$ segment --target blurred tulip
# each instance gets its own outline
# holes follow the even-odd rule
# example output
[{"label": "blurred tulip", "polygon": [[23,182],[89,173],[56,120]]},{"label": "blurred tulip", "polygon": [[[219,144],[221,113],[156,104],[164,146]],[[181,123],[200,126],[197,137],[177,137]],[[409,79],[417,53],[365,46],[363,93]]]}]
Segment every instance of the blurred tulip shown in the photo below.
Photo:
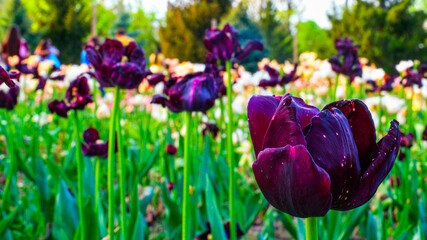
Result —
[{"label": "blurred tulip", "polygon": [[0,86],[3,82],[4,83],[10,88],[14,87],[15,85],[15,83],[10,79],[18,79],[19,77],[19,71],[18,74],[12,73],[8,73],[4,68],[0,66]]},{"label": "blurred tulip", "polygon": [[242,60],[248,57],[251,52],[255,50],[261,51],[265,50],[263,44],[259,41],[252,41],[248,42],[243,50],[239,42],[237,30],[228,24],[224,26],[223,30],[217,29],[206,29],[205,35],[204,44],[206,48],[212,55],[215,59],[220,60],[231,60],[233,59]]},{"label": "blurred tulip", "polygon": [[216,79],[212,73],[206,73],[198,72],[200,73],[188,74],[181,79],[176,78],[169,80],[165,88],[165,93],[168,95],[169,99],[163,95],[154,95],[152,101],[155,104],[160,104],[164,107],[168,107],[171,112],[194,111],[205,112],[213,106],[219,90]]},{"label": "blurred tulip", "polygon": [[4,108],[8,110],[12,110],[16,105],[18,101],[19,90],[19,86],[15,86],[7,90],[7,93],[5,90],[1,90],[0,88],[0,108]]},{"label": "blurred tulip", "polygon": [[177,148],[172,144],[168,143],[166,146],[166,153],[170,155],[175,155],[177,152]]},{"label": "blurred tulip", "polygon": [[[88,57],[89,60],[95,69],[95,72],[97,79],[103,87],[109,87],[118,86],[124,89],[132,89],[137,88],[142,81],[150,72],[146,68],[145,54],[141,47],[137,46],[135,42],[131,42],[128,46],[124,47],[121,42],[111,39],[106,39],[105,41],[98,50],[91,46],[86,46],[85,50],[87,51]],[[122,62],[123,55],[127,57],[128,62]]]},{"label": "blurred tulip", "polygon": [[349,76],[351,83],[356,76],[362,77],[362,69],[359,58],[358,53],[358,49],[357,51],[358,45],[353,43],[353,41],[347,37],[341,39],[335,39],[335,47],[338,51],[338,55],[330,58],[329,61],[332,65],[332,69],[336,72]]},{"label": "blurred tulip", "polygon": [[364,103],[359,100],[344,100],[330,103],[321,111],[314,107],[306,104],[302,99],[286,94],[282,97],[255,96],[249,101],[248,110],[249,127],[257,159],[252,166],[256,180],[262,192],[271,205],[282,211],[297,217],[323,216],[331,209],[344,211],[358,207],[369,201],[392,168],[399,149],[400,138],[398,122],[393,120],[388,134],[377,143],[375,127],[370,112]]},{"label": "blurred tulip", "polygon": [[83,138],[84,141],[81,143],[81,147],[83,154],[87,156],[94,157],[107,158],[108,154],[108,141],[104,142],[100,139],[99,133],[97,129],[93,128],[89,128],[84,131]]}]

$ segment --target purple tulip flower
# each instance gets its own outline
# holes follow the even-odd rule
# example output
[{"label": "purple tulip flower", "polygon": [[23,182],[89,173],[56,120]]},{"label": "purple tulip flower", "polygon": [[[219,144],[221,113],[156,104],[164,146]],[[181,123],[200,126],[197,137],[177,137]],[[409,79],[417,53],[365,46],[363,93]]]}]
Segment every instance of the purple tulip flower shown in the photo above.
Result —
[{"label": "purple tulip flower", "polygon": [[359,59],[358,52],[357,47],[358,49],[358,44],[353,44],[353,41],[347,37],[341,39],[335,39],[335,47],[338,51],[338,55],[330,58],[329,61],[332,65],[332,69],[336,72],[349,76],[351,83],[356,76],[362,77],[362,68]]},{"label": "purple tulip flower", "polygon": [[268,73],[270,77],[270,81],[265,79],[261,80],[258,86],[265,88],[269,86],[273,87],[277,85],[285,85],[298,79],[300,77],[296,75],[296,73],[298,64],[296,63],[293,70],[288,74],[285,73],[283,77],[280,77],[280,75],[279,71],[267,65],[264,68]]},{"label": "purple tulip flower", "polygon": [[10,72],[8,73],[4,68],[0,66],[0,86],[3,82],[4,83],[10,88],[14,87],[15,85],[15,83],[10,79],[19,79],[20,75],[20,72],[14,71],[16,72]]},{"label": "purple tulip flower", "polygon": [[426,141],[427,141],[427,124],[422,134],[422,139]]},{"label": "purple tulip flower", "polygon": [[56,100],[51,101],[48,105],[50,112],[55,113],[59,116],[66,118],[68,117],[68,111],[72,109],[77,110],[83,110],[87,104],[93,102],[92,97],[90,93],[90,89],[88,84],[88,80],[84,74],[80,74],[75,80],[73,80],[70,84],[66,92],[65,98],[67,102],[63,100],[60,101]]},{"label": "purple tulip flower", "polygon": [[0,108],[4,108],[8,110],[12,110],[16,105],[18,101],[19,89],[20,88],[16,85],[13,86],[15,87],[10,88],[7,93],[2,90],[0,90]]},{"label": "purple tulip flower", "polygon": [[165,88],[165,92],[169,99],[163,95],[154,95],[152,101],[155,104],[160,104],[164,107],[168,107],[170,111],[178,113],[184,111],[194,111],[205,112],[213,106],[219,90],[216,79],[212,73],[202,72],[192,73],[188,74],[181,79],[175,78],[168,81]]},{"label": "purple tulip flower", "polygon": [[411,67],[407,69],[405,74],[401,81],[401,85],[402,83],[404,87],[410,87],[413,85],[417,85],[421,88],[423,84],[422,83],[422,79],[427,77],[426,75],[427,71],[427,65],[423,64],[418,67],[417,71],[416,71]]},{"label": "purple tulip flower", "polygon": [[104,158],[104,159],[108,157],[108,141],[104,142],[100,139],[99,133],[97,129],[93,128],[89,128],[84,131],[83,137],[84,141],[84,142],[81,143],[81,148],[84,155],[92,157],[97,157]]},{"label": "purple tulip flower", "polygon": [[168,155],[172,155],[172,156],[176,154],[177,152],[177,148],[172,144],[168,143],[166,146],[166,152]]},{"label": "purple tulip flower", "polygon": [[[97,79],[103,87],[109,87],[118,86],[124,89],[132,89],[137,88],[142,81],[149,73],[149,72],[146,68],[145,54],[141,47],[137,46],[135,42],[131,42],[128,46],[124,47],[121,42],[111,39],[106,39],[106,40],[97,51],[93,46],[86,46],[85,49],[87,52],[88,58],[94,68]],[[121,62],[124,55],[127,58],[128,62]]]},{"label": "purple tulip flower", "polygon": [[223,30],[217,29],[206,29],[205,35],[204,44],[207,50],[211,53],[213,58],[217,60],[242,60],[248,57],[251,52],[255,50],[261,51],[265,50],[263,44],[259,41],[251,41],[242,49],[238,39],[238,34],[234,27],[228,24],[224,26]]},{"label": "purple tulip flower", "polygon": [[372,117],[366,105],[360,100],[344,100],[331,103],[320,112],[316,107],[305,104],[302,99],[286,94],[282,97],[264,96],[253,96],[248,105],[248,115],[250,132],[257,160],[253,163],[253,169],[256,180],[263,194],[272,206],[284,212],[297,217],[323,216],[331,209],[344,211],[358,207],[369,201],[392,168],[399,149],[400,138],[398,122],[393,120],[388,134],[377,143],[375,128]]},{"label": "purple tulip flower", "polygon": [[207,135],[205,134],[211,133],[213,138],[216,138],[220,130],[217,124],[215,123],[201,122],[204,126],[203,130],[202,131],[202,135],[205,136]]},{"label": "purple tulip flower", "polygon": [[405,134],[404,132],[400,131],[400,145],[401,147],[410,148],[413,146],[414,136],[414,134],[412,133]]}]

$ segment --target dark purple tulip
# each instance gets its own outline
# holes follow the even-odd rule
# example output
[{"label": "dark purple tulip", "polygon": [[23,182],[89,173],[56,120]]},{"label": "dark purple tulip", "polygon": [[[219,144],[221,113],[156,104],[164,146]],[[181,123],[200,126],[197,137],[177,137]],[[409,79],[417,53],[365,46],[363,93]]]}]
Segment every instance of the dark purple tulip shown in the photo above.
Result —
[{"label": "dark purple tulip", "polygon": [[35,90],[42,90],[44,89],[47,82],[47,80],[61,81],[64,80],[65,76],[66,75],[60,74],[54,75],[52,74],[48,77],[47,78],[42,76],[38,76],[38,73],[37,76],[35,76],[36,79],[37,77],[39,82]]},{"label": "dark purple tulip", "polygon": [[167,188],[170,193],[174,188],[174,186],[173,182],[170,182],[170,180],[167,184]]},{"label": "dark purple tulip", "polygon": [[4,68],[0,66],[0,86],[3,82],[4,83],[10,88],[14,87],[15,85],[15,83],[10,79],[19,79],[20,74],[19,71],[17,76],[15,73],[8,73]]},{"label": "dark purple tulip", "polygon": [[362,68],[359,59],[358,52],[357,47],[358,49],[358,44],[353,44],[353,41],[347,37],[341,39],[335,39],[335,46],[339,54],[330,58],[329,61],[331,63],[333,71],[349,76],[350,78],[350,82],[352,82],[356,76],[362,77]]},{"label": "dark purple tulip", "polygon": [[70,109],[70,108],[63,100],[59,101],[58,100],[54,100],[49,103],[48,104],[48,110],[49,108],[50,112],[55,113],[59,116],[65,118],[69,117],[68,116],[68,112]]},{"label": "dark purple tulip", "polygon": [[216,138],[219,132],[219,128],[217,124],[215,123],[200,122],[204,125],[204,127],[202,131],[202,135],[204,136],[209,133],[211,133],[213,138]]},{"label": "dark purple tulip", "polygon": [[368,93],[373,93],[378,91],[379,89],[377,82],[373,80],[368,80],[366,83],[372,87],[370,88],[368,88],[364,91]]},{"label": "dark purple tulip", "polygon": [[0,90],[0,108],[4,108],[8,110],[12,110],[16,105],[18,101],[19,89],[20,88],[16,85],[13,86],[15,87],[10,88],[8,92],[4,92],[3,90]]},{"label": "dark purple tulip", "polygon": [[265,49],[262,43],[258,41],[249,41],[243,49],[239,43],[237,31],[230,25],[228,24],[224,26],[223,30],[217,29],[207,29],[205,33],[204,45],[214,59],[221,60],[231,60],[233,59],[242,60],[248,57],[251,52],[255,50],[262,51]]},{"label": "dark purple tulip", "polygon": [[[127,47],[123,47],[122,43],[116,40],[110,39],[106,39],[106,40],[97,51],[93,46],[86,46],[85,48],[88,54],[88,58],[94,68],[97,79],[103,87],[109,87],[118,86],[125,89],[131,89],[136,88],[149,73],[146,68],[145,55],[142,49],[133,42],[130,43]],[[122,62],[122,57],[126,56],[128,62]]]},{"label": "dark purple tulip", "polygon": [[400,137],[401,135],[400,141],[400,145],[401,147],[410,148],[413,146],[414,134],[412,133],[405,134],[404,132],[400,131]]},{"label": "dark purple tulip", "polygon": [[397,121],[393,120],[388,134],[377,143],[375,129],[372,117],[366,105],[360,100],[345,100],[329,103],[321,112],[315,107],[305,104],[302,99],[286,94],[282,97],[262,96],[253,96],[248,105],[248,115],[250,131],[257,159],[252,166],[256,180],[262,192],[271,205],[280,210],[296,217],[324,216],[331,209],[344,211],[358,207],[369,201],[391,169],[399,150],[400,136]]},{"label": "dark purple tulip", "polygon": [[177,148],[172,144],[168,143],[166,146],[166,153],[169,155],[175,155],[177,152]]},{"label": "dark purple tulip", "polygon": [[89,87],[87,78],[83,75],[81,75],[78,77],[70,83],[70,85],[67,90],[66,93],[65,97],[69,104],[70,109],[81,110],[83,110],[85,106],[89,103],[93,102]]},{"label": "dark purple tulip", "polygon": [[280,84],[281,85],[285,85],[298,79],[300,77],[296,75],[296,73],[298,64],[295,64],[293,70],[288,74],[285,73],[283,77],[280,77],[280,72],[268,65],[267,64],[264,68],[268,73],[270,77],[270,80],[268,80],[264,79],[260,81],[259,86],[265,88],[269,86],[273,87]]},{"label": "dark purple tulip", "polygon": [[402,83],[404,87],[410,87],[413,85],[417,85],[421,88],[423,84],[422,83],[422,79],[425,78],[426,78],[427,69],[427,65],[422,64],[422,65],[419,66],[417,71],[413,71],[415,70],[411,67],[407,69],[405,74],[401,81],[401,85]]},{"label": "dark purple tulip", "polygon": [[147,80],[149,84],[149,85],[154,86],[155,86],[160,83],[166,81],[166,76],[163,74],[158,73],[156,74],[151,74],[149,78]]},{"label": "dark purple tulip", "polygon": [[[207,230],[203,233],[199,235],[194,239],[196,240],[207,240],[212,239],[211,236],[211,229],[210,222],[207,222]],[[227,239],[230,239],[230,223],[229,221],[224,224],[224,228]],[[236,237],[239,238],[243,236],[244,234],[241,229],[239,225],[236,222]]]},{"label": "dark purple tulip", "polygon": [[82,150],[83,154],[87,156],[94,157],[107,158],[108,156],[108,141],[104,142],[100,139],[99,133],[97,129],[93,128],[89,128],[84,131],[83,137],[84,141],[81,145]]},{"label": "dark purple tulip", "polygon": [[406,153],[405,155],[404,151],[400,151],[398,155],[398,160],[401,161],[405,160],[406,158]]},{"label": "dark purple tulip", "polygon": [[422,134],[422,139],[426,141],[427,141],[427,124]]},{"label": "dark purple tulip", "polygon": [[380,91],[385,91],[389,92],[393,91],[393,88],[394,82],[397,77],[398,76],[392,75],[391,76],[387,76],[385,77],[383,85],[380,87]]},{"label": "dark purple tulip", "polygon": [[167,106],[171,112],[194,111],[205,112],[213,106],[218,93],[217,81],[212,73],[204,73],[201,72],[195,73],[188,74],[181,79],[170,79],[166,85],[165,91],[169,98],[169,99],[163,95],[154,95],[151,103],[160,104],[164,107]]}]

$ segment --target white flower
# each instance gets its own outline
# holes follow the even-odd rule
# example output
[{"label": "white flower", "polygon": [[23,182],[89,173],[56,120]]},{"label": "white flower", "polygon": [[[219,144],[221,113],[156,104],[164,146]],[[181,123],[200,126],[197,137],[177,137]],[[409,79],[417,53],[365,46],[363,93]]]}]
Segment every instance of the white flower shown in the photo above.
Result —
[{"label": "white flower", "polygon": [[413,67],[414,63],[412,60],[402,60],[402,62],[401,60],[397,66],[396,64],[396,70],[399,72],[403,72],[407,70],[408,68]]},{"label": "white flower", "polygon": [[165,86],[163,82],[161,82],[157,84],[154,88],[154,94],[163,94],[164,89],[164,85]]},{"label": "white flower", "polygon": [[109,118],[111,113],[110,109],[109,108],[106,104],[100,104],[97,109],[96,114],[96,115],[98,119]]},{"label": "white flower", "polygon": [[385,71],[381,68],[377,68],[379,69],[373,69],[371,72],[371,77],[374,81],[375,80],[383,79],[385,75]]},{"label": "white flower", "polygon": [[421,93],[424,98],[427,98],[427,79],[423,78],[422,81],[423,86],[421,90]]},{"label": "white flower", "polygon": [[270,78],[269,74],[265,71],[258,71],[252,75],[252,81],[254,85],[258,85],[261,80],[265,79],[269,80]]},{"label": "white flower", "polygon": [[336,74],[332,69],[332,68],[331,64],[327,61],[323,61],[319,69],[320,75],[323,78],[328,78],[326,77],[333,78],[334,78]]},{"label": "white flower", "polygon": [[395,114],[399,112],[404,109],[405,104],[405,100],[393,95],[388,95],[387,93],[382,99],[382,104],[385,108],[386,107],[388,113],[391,114]]}]

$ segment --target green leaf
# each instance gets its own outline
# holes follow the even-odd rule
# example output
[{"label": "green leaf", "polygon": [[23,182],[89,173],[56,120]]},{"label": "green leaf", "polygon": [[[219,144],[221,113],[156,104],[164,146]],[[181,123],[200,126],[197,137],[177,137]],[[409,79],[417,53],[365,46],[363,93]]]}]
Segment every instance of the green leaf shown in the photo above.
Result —
[{"label": "green leaf", "polygon": [[85,203],[83,209],[84,207],[84,211],[85,225],[85,230],[86,234],[85,239],[99,239],[99,230],[97,226],[98,226],[98,218],[95,214],[91,197],[89,197]]},{"label": "green leaf", "polygon": [[367,227],[367,231],[366,235],[367,239],[374,240],[378,239],[377,233],[378,231],[377,224],[376,220],[374,216],[371,212],[372,211],[368,211]]},{"label": "green leaf", "polygon": [[290,234],[294,239],[298,239],[296,226],[295,225],[293,221],[291,216],[282,212],[278,211],[277,211],[279,219],[282,223],[285,228]]},{"label": "green leaf", "polygon": [[206,185],[205,189],[206,193],[206,204],[209,222],[210,222],[211,230],[212,235],[213,239],[226,239],[226,237],[223,224],[221,218],[221,216],[218,209],[216,201],[216,196],[210,181],[207,175],[205,175],[206,177]]},{"label": "green leaf", "polygon": [[19,206],[13,210],[8,216],[0,221],[0,237],[3,237],[6,232],[6,231],[10,225],[15,219],[17,216],[17,215],[21,209],[21,207]]},{"label": "green leaf", "polygon": [[135,225],[135,227],[132,235],[132,239],[135,240],[142,240],[146,238],[146,235],[148,235],[148,228],[145,219],[141,213],[139,211]]},{"label": "green leaf", "polygon": [[64,181],[61,180],[58,186],[58,191],[56,197],[55,205],[54,210],[54,215],[52,231],[53,237],[56,239],[64,239],[64,235],[68,239],[72,239],[78,227],[79,223],[78,208],[77,203],[74,197],[70,194]]}]

